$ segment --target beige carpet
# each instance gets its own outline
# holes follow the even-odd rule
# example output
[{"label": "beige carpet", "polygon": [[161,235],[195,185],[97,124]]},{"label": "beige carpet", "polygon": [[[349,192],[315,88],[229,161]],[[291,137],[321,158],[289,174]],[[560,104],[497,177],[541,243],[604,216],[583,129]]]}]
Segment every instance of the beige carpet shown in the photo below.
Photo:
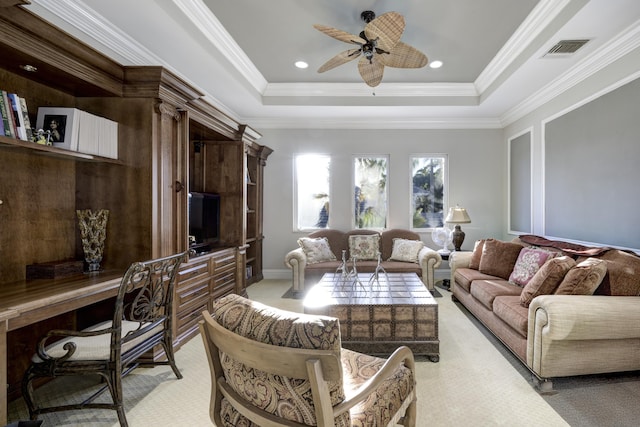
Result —
[{"label": "beige carpet", "polygon": [[[439,328],[441,344],[440,362],[433,363],[422,357],[417,358],[418,386],[418,426],[537,426],[552,427],[569,425],[532,387],[528,380],[487,338],[468,316],[451,301],[449,292],[440,289],[439,308]],[[208,414],[210,379],[206,358],[200,338],[194,338],[175,354],[184,379],[176,380],[169,368],[139,369],[125,379],[124,389],[127,414],[130,426],[212,426]],[[87,410],[44,415],[44,426],[118,426],[117,418],[114,411]],[[296,311],[301,311],[301,300],[280,298],[290,286],[289,281],[265,280],[250,287],[248,291],[251,298],[279,308]],[[37,390],[53,400],[71,387],[65,381],[57,380]],[[21,400],[9,404],[9,422],[27,418],[26,410]],[[87,389],[96,384],[83,379]]]}]

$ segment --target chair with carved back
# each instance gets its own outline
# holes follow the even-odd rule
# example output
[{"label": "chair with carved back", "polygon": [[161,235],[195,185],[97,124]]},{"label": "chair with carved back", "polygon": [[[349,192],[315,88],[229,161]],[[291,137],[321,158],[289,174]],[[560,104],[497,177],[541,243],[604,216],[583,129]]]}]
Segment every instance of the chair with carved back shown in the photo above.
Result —
[{"label": "chair with carved back", "polygon": [[[80,331],[66,330],[51,330],[40,340],[30,365],[23,376],[22,391],[32,420],[36,420],[40,414],[58,411],[85,409],[110,409],[116,411],[121,426],[128,426],[123,403],[122,377],[140,365],[141,356],[160,344],[166,354],[166,360],[151,361],[145,358],[144,364],[155,365],[169,365],[178,379],[183,378],[176,365],[173,351],[172,316],[173,289],[179,267],[186,255],[182,253],[166,257],[132,264],[122,278],[116,298],[113,318]],[[44,407],[38,404],[32,382],[38,378],[47,377],[76,376],[80,375],[99,375],[106,384],[83,402]],[[106,390],[110,391],[112,403],[94,402],[96,398]]]},{"label": "chair with carved back", "polygon": [[284,426],[293,427],[316,426],[386,426],[398,424],[414,426],[416,422],[416,391],[414,358],[408,347],[399,347],[387,360],[341,348],[339,320],[333,317],[295,313],[270,307],[236,295],[229,295],[216,301],[213,313],[204,312],[200,327],[210,365],[212,385],[210,407],[210,417],[217,427],[248,426]]}]

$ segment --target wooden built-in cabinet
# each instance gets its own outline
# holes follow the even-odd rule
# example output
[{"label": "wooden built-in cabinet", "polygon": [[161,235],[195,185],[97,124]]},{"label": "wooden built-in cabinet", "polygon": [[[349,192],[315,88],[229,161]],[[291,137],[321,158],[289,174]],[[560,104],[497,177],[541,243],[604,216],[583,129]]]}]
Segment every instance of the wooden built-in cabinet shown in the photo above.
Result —
[{"label": "wooden built-in cabinet", "polygon": [[177,280],[174,306],[175,316],[174,329],[175,345],[178,347],[198,333],[198,323],[204,310],[212,311],[214,300],[231,293],[238,293],[239,275],[239,252],[234,248],[216,249],[210,253],[192,258],[181,265]]},{"label": "wooden built-in cabinet", "polygon": [[[220,240],[210,253],[191,258],[182,266],[175,296],[174,328],[177,346],[194,335],[198,318],[203,309],[210,309],[213,300],[229,293],[244,293],[246,286],[262,276],[262,169],[271,150],[256,143],[261,134],[230,117],[203,100],[203,93],[161,66],[122,66],[15,4],[26,2],[0,0],[0,88],[26,98],[31,122],[35,124],[38,107],[73,107],[118,122],[118,159],[108,159],[12,139],[0,135],[0,286],[25,280],[27,264],[83,258],[76,216],[76,209],[108,209],[110,213],[102,268],[124,272],[132,262],[170,255],[189,250],[187,196],[189,191],[207,191],[220,193],[222,206]],[[37,67],[37,73],[25,71],[25,64]],[[247,265],[254,272],[247,281]]]}]

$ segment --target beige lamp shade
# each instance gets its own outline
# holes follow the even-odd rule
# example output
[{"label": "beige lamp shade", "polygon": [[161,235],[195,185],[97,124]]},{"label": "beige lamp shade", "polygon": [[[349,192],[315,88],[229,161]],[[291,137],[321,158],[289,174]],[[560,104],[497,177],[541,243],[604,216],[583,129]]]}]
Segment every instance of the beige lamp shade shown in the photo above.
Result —
[{"label": "beige lamp shade", "polygon": [[445,220],[446,223],[470,223],[471,220],[465,208],[457,206],[455,207],[451,207]]},{"label": "beige lamp shade", "polygon": [[461,229],[459,224],[464,223],[470,223],[471,220],[465,208],[462,208],[457,205],[454,207],[450,208],[447,216],[445,220],[446,223],[456,223],[455,227],[452,233],[452,242],[454,245],[455,251],[461,251],[461,247],[464,241],[465,233]]}]

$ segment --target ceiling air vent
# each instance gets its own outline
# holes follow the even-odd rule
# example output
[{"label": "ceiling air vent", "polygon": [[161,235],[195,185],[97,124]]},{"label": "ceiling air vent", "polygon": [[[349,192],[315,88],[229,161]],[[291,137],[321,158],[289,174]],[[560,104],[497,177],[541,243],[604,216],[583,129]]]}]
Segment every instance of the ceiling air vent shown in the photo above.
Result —
[{"label": "ceiling air vent", "polygon": [[574,53],[580,48],[586,44],[590,40],[586,39],[579,39],[577,40],[561,40],[548,51],[544,56],[563,55],[569,55]]}]

